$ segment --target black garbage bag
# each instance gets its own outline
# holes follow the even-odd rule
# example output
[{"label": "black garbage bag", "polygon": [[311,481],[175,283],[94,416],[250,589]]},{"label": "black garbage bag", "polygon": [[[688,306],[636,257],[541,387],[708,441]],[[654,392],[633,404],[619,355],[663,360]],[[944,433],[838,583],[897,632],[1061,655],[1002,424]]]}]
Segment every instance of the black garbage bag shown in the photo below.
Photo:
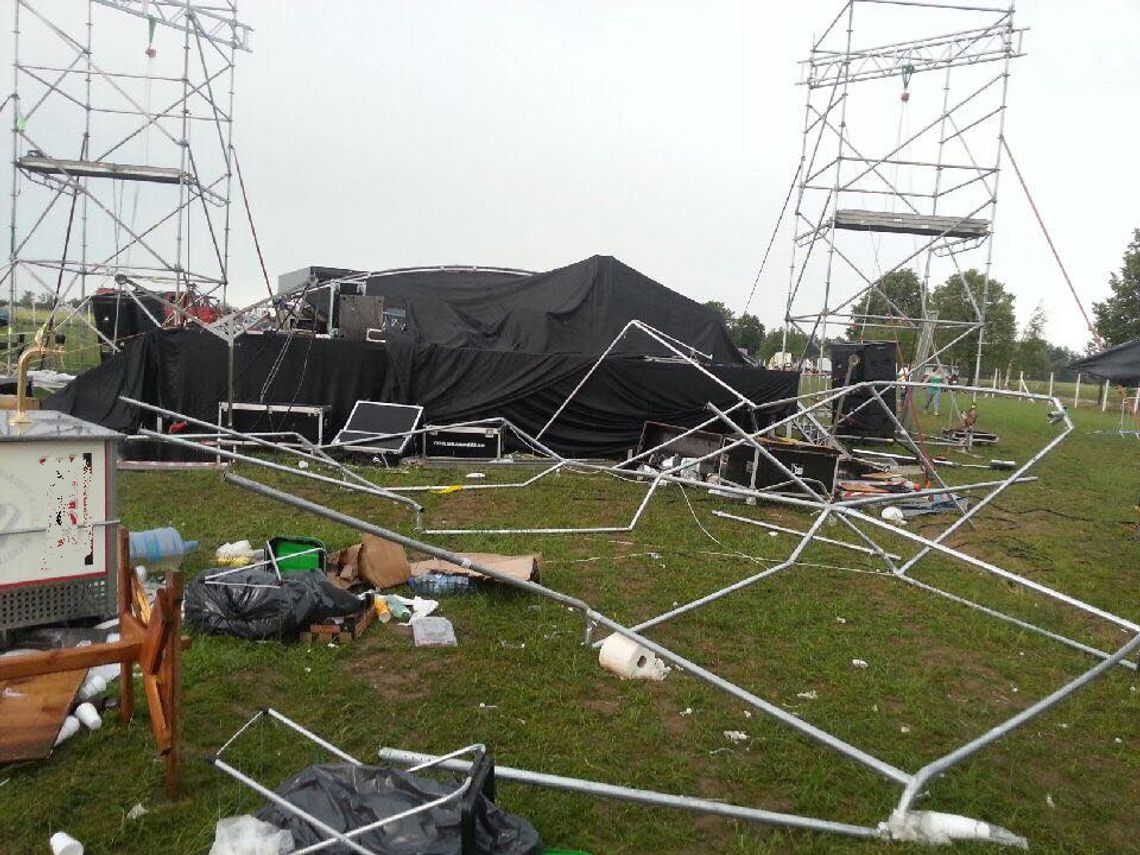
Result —
[{"label": "black garbage bag", "polygon": [[[277,788],[276,792],[297,807],[339,831],[347,832],[454,792],[462,780],[443,782],[384,767],[331,763],[310,766]],[[363,846],[382,855],[461,855],[461,798],[380,827],[354,838]],[[481,792],[474,796],[475,847],[479,855],[541,855],[544,849],[536,829],[525,819],[501,810]],[[256,814],[258,818],[291,832],[297,849],[329,839],[298,816],[277,805],[268,805]],[[352,851],[338,841],[324,850],[332,855],[346,855]]]},{"label": "black garbage bag", "polygon": [[280,581],[272,571],[264,568],[252,568],[227,574],[208,582],[206,577],[215,576],[217,571],[206,571],[187,585],[184,596],[186,622],[193,628],[204,633],[232,635],[243,639],[294,638],[313,623],[331,618],[357,614],[371,604],[335,587],[318,571],[293,572],[282,574]]}]

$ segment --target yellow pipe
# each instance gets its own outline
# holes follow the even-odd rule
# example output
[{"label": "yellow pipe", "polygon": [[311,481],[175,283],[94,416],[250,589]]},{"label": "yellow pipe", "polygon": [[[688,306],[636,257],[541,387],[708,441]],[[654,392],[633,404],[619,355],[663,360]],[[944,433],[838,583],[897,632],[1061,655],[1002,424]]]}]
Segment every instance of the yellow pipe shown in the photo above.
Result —
[{"label": "yellow pipe", "polygon": [[9,418],[9,425],[29,424],[31,420],[25,409],[25,405],[27,386],[27,373],[31,362],[34,358],[47,356],[61,351],[43,344],[44,327],[36,333],[33,343],[20,356],[17,365],[17,384],[15,412]]}]

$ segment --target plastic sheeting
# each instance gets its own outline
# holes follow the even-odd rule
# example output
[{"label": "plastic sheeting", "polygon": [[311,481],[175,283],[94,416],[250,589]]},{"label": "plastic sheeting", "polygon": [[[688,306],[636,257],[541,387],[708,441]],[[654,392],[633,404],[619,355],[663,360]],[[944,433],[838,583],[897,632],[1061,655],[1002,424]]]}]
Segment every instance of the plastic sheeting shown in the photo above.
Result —
[{"label": "plastic sheeting", "polygon": [[[732,342],[719,313],[676,292],[610,256],[594,256],[554,270],[526,275],[474,269],[429,269],[370,276],[364,286],[345,284],[341,292],[383,296],[385,309],[402,309],[406,314],[404,337],[411,343],[537,354],[546,353],[601,354],[630,320],[637,319],[684,342],[724,364],[745,364]],[[621,341],[615,353],[658,354],[660,349],[647,338],[636,333]],[[328,290],[312,292],[307,299],[317,311],[328,311]],[[331,278],[316,269],[319,279]]]},{"label": "plastic sheeting", "polygon": [[[341,832],[349,831],[428,802],[455,791],[460,782],[443,783],[399,770],[349,764],[322,764],[310,766],[276,789],[292,804]],[[354,838],[363,846],[383,855],[461,855],[461,804],[459,799],[390,824]],[[526,820],[501,810],[481,793],[475,797],[475,844],[479,855],[541,855],[544,849],[536,829]],[[298,849],[328,839],[300,818],[281,807],[271,804],[257,813],[258,818],[291,832]],[[325,849],[331,855],[350,851],[339,842]]]},{"label": "plastic sheeting", "polygon": [[[538,354],[392,342],[383,344],[265,334],[240,336],[235,349],[235,400],[331,405],[324,435],[331,436],[343,425],[357,399],[423,405],[426,423],[439,424],[503,416],[533,435],[539,431],[595,363],[596,357],[561,353]],[[226,399],[228,354],[225,342],[202,330],[156,330],[144,335],[49,399],[46,405],[127,434],[155,423],[137,408],[120,403],[117,397],[125,395],[211,422],[217,418],[218,403]],[[606,359],[542,438],[554,450],[566,456],[600,456],[618,454],[637,445],[645,420],[690,427],[709,417],[708,401],[723,409],[736,403],[736,397],[687,364],[626,356]],[[713,374],[759,404],[796,395],[799,374],[732,365],[710,367]],[[773,419],[782,413],[766,412]]]},{"label": "plastic sheeting", "polygon": [[204,633],[230,635],[249,640],[294,637],[313,623],[332,617],[345,616],[358,613],[370,604],[330,584],[318,571],[285,573],[279,582],[275,573],[263,568],[254,568],[230,573],[208,583],[209,572],[200,575],[187,585],[184,597],[186,622],[192,627]]}]

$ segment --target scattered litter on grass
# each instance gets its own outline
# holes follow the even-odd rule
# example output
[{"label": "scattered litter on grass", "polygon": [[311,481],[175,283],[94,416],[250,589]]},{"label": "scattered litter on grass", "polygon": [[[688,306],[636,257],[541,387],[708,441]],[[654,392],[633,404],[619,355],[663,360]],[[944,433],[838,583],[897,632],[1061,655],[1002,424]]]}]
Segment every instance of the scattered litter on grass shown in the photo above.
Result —
[{"label": "scattered litter on grass", "polygon": [[219,819],[215,828],[215,838],[208,855],[245,855],[250,852],[256,855],[275,855],[294,851],[294,840],[290,831],[280,829],[269,823],[248,815]]},{"label": "scattered litter on grass", "polygon": [[309,468],[309,464],[306,461],[302,460],[297,463],[298,468],[303,470]]},{"label": "scattered litter on grass", "polygon": [[678,714],[682,717],[687,717],[693,715],[693,710],[691,707],[687,707]]},{"label": "scattered litter on grass", "polygon": [[872,712],[876,713],[880,712],[879,711],[877,704],[872,705]]},{"label": "scattered litter on grass", "polygon": [[905,724],[900,727],[900,733],[907,734],[911,732],[911,728]]},{"label": "scattered litter on grass", "polygon": [[847,623],[847,619],[843,617],[839,616],[836,616],[835,621],[840,624],[845,624]]},{"label": "scattered litter on grass", "polygon": [[1051,808],[1055,808],[1056,806],[1055,802],[1051,794],[1047,793],[1045,799],[1047,806]]},{"label": "scattered litter on grass", "polygon": [[650,651],[634,641],[615,632],[605,639],[599,651],[599,662],[602,667],[624,679],[647,679],[657,681],[664,680],[672,669]]},{"label": "scattered litter on grass", "polygon": [[809,700],[816,700],[818,697],[818,692],[815,690],[808,691],[802,692],[797,693],[797,697],[802,699]]},{"label": "scattered litter on grass", "polygon": [[739,744],[748,740],[749,736],[745,732],[737,730],[727,730],[722,733],[727,739],[735,744]]},{"label": "scattered litter on grass", "polygon": [[751,718],[753,713],[749,710],[744,710],[743,713],[746,718]]},{"label": "scattered litter on grass", "polygon": [[304,670],[307,673],[311,673],[311,667],[305,667]]},{"label": "scattered litter on grass", "polygon": [[52,834],[49,840],[49,844],[53,855],[83,855],[84,851],[84,845],[65,832],[57,832]]},{"label": "scattered litter on grass", "polygon": [[136,803],[128,812],[125,817],[129,820],[136,820],[150,812],[140,803]]},{"label": "scattered litter on grass", "polygon": [[422,617],[411,622],[415,646],[422,647],[456,646],[457,640],[452,624],[447,618],[439,617]]},{"label": "scattered litter on grass", "polygon": [[471,472],[466,474],[466,478],[471,479],[483,479],[486,477],[485,473],[479,472]]},{"label": "scattered litter on grass", "polygon": [[487,704],[483,702],[479,702],[479,709],[497,709],[499,705],[491,704]]},{"label": "scattered litter on grass", "polygon": [[860,669],[865,669],[869,667],[867,661],[860,659],[851,659],[851,664],[853,668]]},{"label": "scattered litter on grass", "polygon": [[769,531],[769,533],[768,533],[770,537],[774,537],[778,536],[779,532],[775,531]]},{"label": "scattered litter on grass", "polygon": [[516,644],[509,642],[504,639],[500,639],[500,644],[503,648],[510,649],[525,649],[526,645],[525,642]]},{"label": "scattered litter on grass", "polygon": [[1123,742],[1122,738],[1118,737],[1114,737],[1114,743],[1117,744],[1122,744]]}]

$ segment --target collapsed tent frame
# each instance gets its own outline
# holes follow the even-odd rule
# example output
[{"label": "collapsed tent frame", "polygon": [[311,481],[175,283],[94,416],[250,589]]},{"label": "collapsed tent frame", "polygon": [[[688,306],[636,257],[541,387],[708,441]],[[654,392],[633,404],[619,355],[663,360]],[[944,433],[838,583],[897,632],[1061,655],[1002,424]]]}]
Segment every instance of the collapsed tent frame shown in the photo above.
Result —
[{"label": "collapsed tent frame", "polygon": [[[709,403],[712,416],[691,432],[718,422],[736,437],[714,451],[654,473],[630,524],[622,527],[520,529],[427,530],[426,534],[556,534],[624,532],[632,529],[661,485],[709,489],[709,483],[685,476],[683,470],[746,445],[782,472],[797,491],[782,492],[724,483],[715,485],[716,494],[772,503],[816,514],[786,559],[752,575],[633,626],[626,626],[593,609],[587,602],[531,581],[512,578],[478,562],[234,474],[225,474],[225,482],[446,561],[561,604],[584,615],[586,645],[596,647],[593,636],[598,627],[622,635],[667,662],[871,770],[902,789],[895,812],[877,827],[847,826],[827,820],[739,808],[732,815],[759,822],[867,837],[908,839],[927,821],[964,839],[989,840],[1024,845],[1025,840],[995,825],[950,815],[913,810],[913,800],[926,782],[1033,719],[1115,666],[1137,669],[1128,657],[1140,647],[1140,625],[945,544],[946,539],[1011,486],[1036,479],[1028,473],[1075,429],[1070,416],[1056,396],[956,385],[954,392],[995,394],[1005,398],[1050,403],[1049,421],[1060,426],[1058,434],[1004,478],[964,485],[945,485],[910,493],[837,499],[810,486],[757,440],[794,425],[827,432],[815,412],[853,392],[868,392],[867,404],[891,410],[881,392],[887,388],[922,388],[925,384],[908,381],[869,381],[757,404],[714,376],[691,356],[639,321],[632,321],[617,337],[638,329],[732,393],[737,402],[723,410]],[[1096,664],[1044,698],[967,743],[910,773],[816,726],[644,636],[643,631],[708,604],[796,566],[805,550],[816,540],[824,523],[833,519],[845,524],[885,566],[881,574],[1039,635],[1098,659]],[[1113,624],[1134,636],[1116,651],[1104,651],[912,578],[909,572],[932,550]],[[934,538],[925,537],[863,512],[862,508],[910,496],[951,494],[976,489],[990,490],[970,508],[957,505],[958,517]],[[627,468],[632,461],[668,446],[669,440],[616,466],[561,458],[522,484],[456,485],[456,489],[524,487],[565,466],[626,478],[640,474]],[[743,431],[729,416],[741,407],[756,412],[779,407],[793,411],[755,432]],[[900,563],[860,526],[874,528],[917,544],[918,552]],[[631,790],[619,796],[633,800],[706,810],[685,797]],[[920,444],[895,417],[897,433],[921,463],[929,464]],[[357,489],[363,487],[248,457],[249,462]],[[217,449],[146,430],[145,435],[210,452]],[[617,338],[571,393],[573,398],[617,342]],[[581,791],[604,791],[609,785],[579,782]],[[539,433],[540,437],[566,407],[569,397]],[[128,398],[125,402],[156,410],[153,406]],[[219,433],[241,438],[238,432],[222,428]],[[254,440],[269,449],[278,447],[268,440]],[[387,499],[401,489],[383,490]],[[293,455],[306,452],[280,447]],[[832,435],[828,440],[843,449]]]},{"label": "collapsed tent frame", "polygon": [[[965,839],[993,839],[1025,846],[1024,840],[999,827],[959,817],[912,811],[913,801],[925,783],[1048,710],[1140,649],[1140,626],[1005,571],[1000,573],[1004,578],[1017,580],[1102,616],[1136,633],[1127,643],[1060,688],[985,733],[911,773],[907,772],[808,722],[640,634],[639,627],[628,627],[593,609],[588,603],[537,583],[505,575],[484,564],[244,478],[227,473],[225,482],[411,549],[469,568],[490,578],[557,602],[584,615],[588,642],[598,627],[620,634],[676,667],[795,729],[803,735],[834,750],[903,788],[892,818],[876,827],[846,826],[826,820],[760,811],[730,814],[753,821],[865,837],[900,838],[922,814],[973,823]],[[763,578],[792,565],[831,514],[849,514],[898,532],[896,528],[850,508],[825,506],[786,562],[757,575]],[[940,543],[906,531],[906,535],[940,551],[965,559],[970,557]],[[681,797],[647,792],[642,799],[629,792],[626,797],[654,804],[667,804]],[[972,557],[969,562],[987,569],[1000,570]],[[729,587],[734,590],[757,579],[753,578]],[[692,804],[693,809],[703,810],[708,806]]]}]

